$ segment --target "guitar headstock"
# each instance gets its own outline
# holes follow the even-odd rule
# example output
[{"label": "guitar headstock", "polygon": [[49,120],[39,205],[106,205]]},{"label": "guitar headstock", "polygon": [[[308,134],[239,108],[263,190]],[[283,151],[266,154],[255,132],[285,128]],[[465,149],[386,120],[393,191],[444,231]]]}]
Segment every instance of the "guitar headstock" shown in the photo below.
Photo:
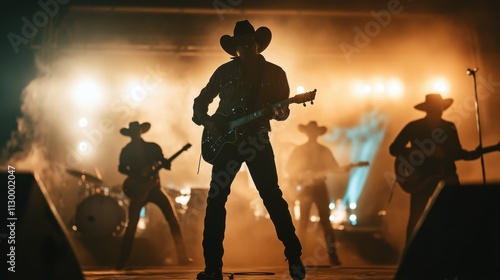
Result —
[{"label": "guitar headstock", "polygon": [[314,104],[313,101],[315,99],[316,93],[317,90],[315,88],[313,91],[305,92],[307,93],[298,94],[291,98],[290,97],[290,102],[299,104],[301,103],[305,106],[306,106],[306,102],[309,102],[309,100],[311,104]]}]

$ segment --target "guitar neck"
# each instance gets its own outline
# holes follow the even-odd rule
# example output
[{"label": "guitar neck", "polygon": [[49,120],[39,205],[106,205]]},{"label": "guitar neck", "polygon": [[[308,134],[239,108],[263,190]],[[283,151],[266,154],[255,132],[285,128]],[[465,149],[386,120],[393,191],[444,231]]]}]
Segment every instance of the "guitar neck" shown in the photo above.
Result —
[{"label": "guitar neck", "polygon": [[260,117],[264,115],[265,111],[269,109],[269,108],[274,109],[278,109],[290,104],[292,98],[290,98],[274,104],[266,107],[250,114],[244,116],[235,120],[229,122],[229,130],[232,130],[251,121]]},{"label": "guitar neck", "polygon": [[166,160],[171,161],[172,161],[182,153],[185,151],[183,150],[181,150],[177,152],[171,156],[171,157]]},{"label": "guitar neck", "polygon": [[491,153],[489,152],[498,151],[500,150],[500,143],[498,144],[482,148],[481,151],[482,154]]},{"label": "guitar neck", "polygon": [[187,144],[182,148],[174,154],[171,157],[166,160],[170,162],[171,162],[182,153],[185,151],[187,151],[191,146],[191,144],[189,143]]}]

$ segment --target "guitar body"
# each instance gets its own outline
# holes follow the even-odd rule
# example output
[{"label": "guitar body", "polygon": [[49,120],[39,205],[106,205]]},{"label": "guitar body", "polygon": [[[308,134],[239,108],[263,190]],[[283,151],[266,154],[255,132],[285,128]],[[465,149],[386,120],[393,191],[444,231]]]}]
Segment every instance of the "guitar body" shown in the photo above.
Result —
[{"label": "guitar body", "polygon": [[295,96],[268,106],[252,113],[246,114],[244,108],[240,107],[235,108],[230,115],[225,115],[217,113],[211,116],[211,120],[215,125],[217,132],[215,135],[206,129],[203,130],[201,147],[203,159],[208,163],[213,164],[219,155],[224,153],[224,148],[231,144],[238,142],[245,129],[244,124],[248,123],[258,118],[265,116],[267,112],[274,112],[275,110],[283,108],[291,103],[302,104],[305,106],[305,102],[310,102],[312,103],[315,98],[316,90],[315,90],[301,94],[295,95]]},{"label": "guitar body", "polygon": [[396,180],[404,191],[411,194],[417,193],[422,191],[431,185],[438,182],[443,177],[439,169],[439,165],[433,164],[429,159],[425,159],[423,163],[419,164],[412,164],[410,159],[411,149],[396,157],[394,164],[394,169],[396,173]]},{"label": "guitar body", "polygon": [[[427,188],[429,186],[436,186],[439,181],[444,177],[440,164],[427,158],[422,163],[416,164],[412,164],[411,156],[410,156],[413,150],[408,149],[405,153],[396,157],[394,165],[394,169],[396,174],[396,180],[405,192],[412,194],[420,192]],[[498,144],[483,148],[480,150],[480,154],[484,154],[500,150],[500,142]]]},{"label": "guitar body", "polygon": [[239,107],[234,109],[232,114],[228,115],[217,113],[211,116],[211,121],[215,124],[218,134],[219,135],[214,135],[205,128],[202,134],[201,150],[203,159],[208,163],[212,164],[220,154],[224,154],[225,146],[237,143],[244,131],[244,127],[237,127],[233,129],[228,128],[230,121],[240,118],[244,115],[244,108]]},{"label": "guitar body", "polygon": [[[123,192],[131,199],[144,200],[152,189],[156,187],[160,187],[158,172],[163,168],[171,168],[163,166],[161,162],[157,161],[146,170],[143,171],[144,176],[130,176],[125,179],[122,186]],[[191,146],[190,142],[184,146],[172,156],[166,160],[170,163],[182,153],[188,150]]]},{"label": "guitar body", "polygon": [[131,199],[136,199],[141,200],[145,199],[151,190],[155,187],[159,187],[159,180],[152,176],[147,177],[127,177],[123,184],[123,192]]}]

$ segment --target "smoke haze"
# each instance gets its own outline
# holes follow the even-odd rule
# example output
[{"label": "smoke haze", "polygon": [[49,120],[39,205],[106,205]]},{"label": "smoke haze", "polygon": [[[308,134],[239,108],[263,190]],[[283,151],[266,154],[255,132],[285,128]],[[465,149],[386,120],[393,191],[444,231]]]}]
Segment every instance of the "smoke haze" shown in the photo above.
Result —
[{"label": "smoke haze", "polygon": [[[201,161],[198,175],[201,129],[191,121],[193,100],[204,86],[215,69],[230,58],[221,50],[218,41],[222,34],[232,34],[235,21],[243,18],[228,14],[223,21],[216,19],[193,21],[182,31],[200,39],[198,52],[163,49],[129,49],[127,39],[103,40],[104,48],[78,45],[62,48],[51,62],[38,62],[39,75],[23,91],[22,116],[18,121],[18,129],[3,152],[3,163],[12,165],[21,170],[35,171],[41,175],[65,221],[69,222],[76,210],[79,189],[77,179],[67,174],[66,169],[80,170],[96,175],[101,174],[106,187],[119,187],[125,178],[117,169],[120,150],[129,141],[118,131],[133,121],[150,122],[153,128],[142,137],[147,141],[158,142],[167,158],[189,142],[194,146],[174,160],[171,171],[160,172],[163,187],[175,190],[186,188],[208,188],[211,166]],[[286,71],[293,97],[298,86],[318,91],[314,105],[292,104],[290,118],[284,123],[273,122],[272,138],[281,179],[286,175],[282,170],[291,149],[307,139],[296,127],[313,120],[329,128],[327,134],[357,126],[365,113],[374,112],[388,118],[387,128],[371,166],[370,172],[358,205],[370,212],[387,209],[390,225],[387,237],[390,243],[402,250],[409,197],[398,188],[390,205],[386,203],[391,189],[384,174],[392,171],[392,158],[388,153],[388,147],[401,128],[409,121],[424,116],[412,107],[423,101],[426,94],[434,90],[427,85],[434,77],[445,77],[450,89],[442,94],[455,100],[443,117],[456,122],[463,147],[472,151],[478,144],[472,79],[464,73],[468,67],[481,66],[488,59],[478,52],[474,31],[450,18],[424,15],[420,17],[407,15],[404,9],[399,16],[394,15],[384,27],[370,15],[355,17],[304,16],[296,17],[247,16],[255,27],[268,26],[273,33],[273,41],[263,53],[267,60],[280,66]],[[478,74],[484,146],[496,144],[500,138],[498,127],[498,82],[491,74],[494,70],[482,69]],[[237,256],[239,241],[232,238],[243,233],[250,240],[260,240],[265,243],[256,246],[279,248],[272,225],[265,222],[263,228],[249,228],[248,222],[228,214],[228,256]],[[258,196],[250,180],[245,179],[235,186],[227,208],[233,209],[259,207],[251,204]],[[386,83],[395,78],[404,84],[402,96],[396,97],[380,94],[366,94],[355,92],[356,85]],[[481,167],[478,161],[456,163],[463,183],[481,183]],[[484,157],[488,182],[500,182],[499,155],[492,154]],[[350,164],[351,151],[340,151],[333,141],[320,140],[330,146],[341,165]],[[81,81],[95,81],[95,86],[78,93],[77,88]],[[84,117],[89,121],[87,127],[79,127],[79,120]],[[79,145],[83,140],[89,149],[85,152],[79,151]],[[162,40],[162,45],[177,44],[173,39]],[[347,52],[341,47],[347,44],[357,51]],[[85,35],[97,30],[80,31]],[[236,265],[240,260],[231,259]]]}]

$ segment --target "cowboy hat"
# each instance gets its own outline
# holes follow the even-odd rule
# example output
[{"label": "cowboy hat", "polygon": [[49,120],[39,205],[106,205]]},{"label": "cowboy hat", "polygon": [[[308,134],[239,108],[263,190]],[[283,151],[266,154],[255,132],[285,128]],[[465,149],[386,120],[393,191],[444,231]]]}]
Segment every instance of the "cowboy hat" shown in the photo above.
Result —
[{"label": "cowboy hat", "polygon": [[121,134],[126,136],[130,136],[134,134],[139,131],[140,133],[141,134],[142,134],[146,132],[150,129],[151,125],[151,124],[147,122],[140,124],[136,121],[129,123],[129,127],[127,128],[121,128],[120,131]]},{"label": "cowboy hat", "polygon": [[310,136],[312,135],[317,136],[322,135],[326,133],[327,129],[325,126],[318,126],[316,121],[311,121],[306,125],[300,124],[298,125],[299,131],[300,131]]},{"label": "cowboy hat", "polygon": [[445,110],[450,107],[453,102],[453,99],[449,98],[445,99],[443,99],[441,95],[437,93],[430,93],[432,94],[427,94],[425,97],[425,102],[420,103],[414,106],[415,109],[423,111],[428,111],[428,109],[432,106],[439,104],[442,106],[443,110]]},{"label": "cowboy hat", "polygon": [[266,27],[259,27],[256,31],[247,19],[243,21],[238,21],[236,24],[233,32],[234,34],[233,36],[227,35],[223,35],[220,39],[220,43],[222,48],[229,54],[233,56],[237,56],[237,46],[238,40],[245,36],[254,35],[258,45],[258,52],[261,53],[269,46],[272,36],[270,29]]}]

